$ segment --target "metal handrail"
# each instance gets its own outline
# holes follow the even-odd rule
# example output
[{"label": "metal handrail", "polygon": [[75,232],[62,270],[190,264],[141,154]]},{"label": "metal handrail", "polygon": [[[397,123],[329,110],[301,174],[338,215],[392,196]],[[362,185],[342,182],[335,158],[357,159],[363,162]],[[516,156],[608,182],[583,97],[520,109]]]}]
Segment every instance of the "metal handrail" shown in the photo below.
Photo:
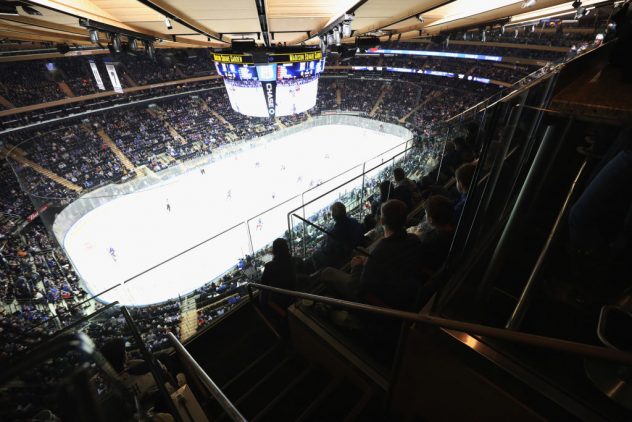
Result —
[{"label": "metal handrail", "polygon": [[139,350],[144,360],[149,367],[151,373],[156,383],[157,389],[163,397],[175,421],[176,422],[183,422],[183,420],[166,388],[166,383],[155,357],[153,355],[147,348],[143,340],[137,325],[126,306],[122,306],[121,309],[123,315]]},{"label": "metal handrail", "polygon": [[253,283],[248,283],[249,289],[253,287],[271,292],[338,306],[344,308],[367,312],[388,317],[416,322],[447,329],[469,333],[546,349],[575,354],[590,358],[601,359],[621,364],[632,365],[632,353],[576,342],[520,332],[503,328],[499,328],[438,317],[376,306],[307,293],[284,289]]},{"label": "metal handrail", "polygon": [[571,199],[576,189],[578,182],[582,176],[587,165],[587,160],[584,160],[567,194],[564,202],[559,212],[543,247],[531,272],[524,288],[510,318],[506,324],[506,328],[511,329],[518,328],[522,321],[534,290],[536,279],[539,275],[545,260],[552,244],[559,231],[562,220],[570,204]]},{"label": "metal handrail", "polygon": [[167,334],[169,340],[176,350],[176,352],[182,356],[186,362],[192,369],[196,375],[217,401],[227,414],[233,421],[246,422],[245,418],[228,398],[224,394],[203,369],[178,340],[173,333],[169,332]]}]

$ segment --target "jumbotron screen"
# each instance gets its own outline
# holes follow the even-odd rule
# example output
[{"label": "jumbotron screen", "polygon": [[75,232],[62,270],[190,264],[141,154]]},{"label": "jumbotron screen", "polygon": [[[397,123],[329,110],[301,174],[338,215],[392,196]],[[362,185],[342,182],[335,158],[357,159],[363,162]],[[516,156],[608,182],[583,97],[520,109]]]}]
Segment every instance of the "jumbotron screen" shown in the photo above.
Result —
[{"label": "jumbotron screen", "polygon": [[[264,56],[267,63],[255,63],[254,57],[250,54],[214,54],[214,59],[217,71],[223,78],[232,108],[237,112],[248,116],[273,118],[279,116],[285,116],[300,113],[315,107],[318,87],[318,78],[325,65],[325,61],[320,50],[300,53],[268,54]],[[258,61],[263,61],[259,55]]]}]

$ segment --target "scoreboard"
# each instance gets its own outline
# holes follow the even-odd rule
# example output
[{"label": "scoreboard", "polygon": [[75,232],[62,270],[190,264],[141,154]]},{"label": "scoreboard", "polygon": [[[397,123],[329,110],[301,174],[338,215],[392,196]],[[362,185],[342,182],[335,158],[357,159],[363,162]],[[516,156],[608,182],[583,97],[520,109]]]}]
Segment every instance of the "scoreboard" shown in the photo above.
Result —
[{"label": "scoreboard", "polygon": [[212,54],[217,72],[223,78],[232,108],[239,113],[251,116],[272,118],[307,111],[316,104],[318,77],[325,67],[325,60],[320,50],[307,50],[303,51],[295,50],[279,52],[259,51],[247,53],[220,52]]},{"label": "scoreboard", "polygon": [[262,65],[248,64],[239,64],[215,62],[216,69],[218,74],[223,77],[235,80],[258,80],[262,81],[271,80],[275,80],[279,81],[300,78],[308,78],[321,74],[324,68],[324,60],[314,60],[316,61],[277,64],[275,63]]}]

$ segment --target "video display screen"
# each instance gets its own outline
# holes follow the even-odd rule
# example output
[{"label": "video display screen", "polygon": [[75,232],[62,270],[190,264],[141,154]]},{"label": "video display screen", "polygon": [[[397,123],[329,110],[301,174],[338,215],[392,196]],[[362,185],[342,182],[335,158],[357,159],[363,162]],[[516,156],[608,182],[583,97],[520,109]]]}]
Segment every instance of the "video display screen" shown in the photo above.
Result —
[{"label": "video display screen", "polygon": [[218,74],[225,78],[236,80],[246,80],[269,81],[274,80],[278,81],[312,77],[320,74],[323,70],[325,65],[324,60],[315,60],[315,61],[278,64],[274,63],[262,65],[221,63],[217,62],[215,63]]},{"label": "video display screen", "polygon": [[257,117],[270,117],[285,116],[303,112],[315,107],[318,85],[318,77],[324,69],[325,59],[315,60],[288,63],[244,64],[215,62],[217,71],[223,78],[232,108],[237,112],[245,115]]},{"label": "video display screen", "polygon": [[318,76],[306,78],[289,79],[278,81],[241,80],[226,78],[224,80],[231,106],[236,112],[253,117],[280,117],[304,112],[314,107],[316,103],[318,84]]}]

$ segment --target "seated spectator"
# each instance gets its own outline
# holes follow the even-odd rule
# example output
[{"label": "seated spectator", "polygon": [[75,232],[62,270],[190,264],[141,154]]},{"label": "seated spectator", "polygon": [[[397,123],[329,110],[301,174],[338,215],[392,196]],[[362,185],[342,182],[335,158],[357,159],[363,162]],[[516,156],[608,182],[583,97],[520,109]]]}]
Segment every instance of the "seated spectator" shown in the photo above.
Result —
[{"label": "seated spectator", "polygon": [[[261,280],[261,284],[284,289],[294,290],[296,283],[296,267],[291,255],[287,241],[282,238],[278,238],[273,241],[272,250],[273,259],[265,265]],[[290,296],[271,293],[262,290],[261,299],[261,304],[267,309],[272,310],[278,314],[284,316],[286,308],[293,302]]]},{"label": "seated spectator", "polygon": [[469,189],[476,169],[476,164],[471,163],[467,163],[460,166],[455,173],[456,183],[456,187],[459,193],[459,197],[454,205],[454,219],[456,223],[459,220],[468,196]]},{"label": "seated spectator", "polygon": [[471,162],[475,160],[476,156],[473,150],[467,142],[465,138],[459,137],[454,140],[455,150],[459,156],[460,161],[463,163],[467,163]]},{"label": "seated spectator", "polygon": [[406,204],[399,200],[389,200],[382,205],[381,214],[382,225],[384,229],[384,238],[377,242],[371,253],[370,257],[358,256],[354,257],[351,262],[352,269],[351,274],[332,268],[327,268],[322,271],[320,279],[339,296],[349,300],[363,300],[381,306],[386,306],[398,309],[407,310],[413,309],[417,291],[423,280],[423,270],[419,258],[422,253],[420,240],[416,236],[406,233],[405,225],[407,214]]},{"label": "seated spectator", "polygon": [[384,228],[384,238],[380,240],[372,251],[370,257],[355,257],[352,261],[352,279],[359,280],[358,286],[360,296],[373,303],[398,309],[407,310],[412,310],[418,289],[423,281],[422,268],[419,258],[422,254],[421,243],[415,236],[407,233],[405,225],[408,211],[405,204],[399,200],[390,200],[382,205],[382,224]]},{"label": "seated spectator", "polygon": [[363,243],[363,229],[359,222],[355,219],[347,216],[345,205],[340,202],[336,202],[330,208],[332,217],[334,221],[334,225],[326,239],[324,244],[312,257],[315,268],[320,269],[329,266],[338,268],[345,264],[350,259],[353,249]]},{"label": "seated spectator", "polygon": [[395,181],[394,186],[394,198],[399,199],[406,203],[409,210],[412,210],[414,204],[418,202],[419,199],[416,184],[411,180],[407,178],[403,169],[401,168],[395,168],[393,171]]},{"label": "seated spectator", "polygon": [[425,230],[419,234],[422,246],[422,253],[420,257],[421,264],[426,272],[430,275],[436,271],[443,263],[449,251],[455,229],[454,224],[452,201],[447,197],[439,195],[433,195],[426,200],[425,205],[427,226]]}]

